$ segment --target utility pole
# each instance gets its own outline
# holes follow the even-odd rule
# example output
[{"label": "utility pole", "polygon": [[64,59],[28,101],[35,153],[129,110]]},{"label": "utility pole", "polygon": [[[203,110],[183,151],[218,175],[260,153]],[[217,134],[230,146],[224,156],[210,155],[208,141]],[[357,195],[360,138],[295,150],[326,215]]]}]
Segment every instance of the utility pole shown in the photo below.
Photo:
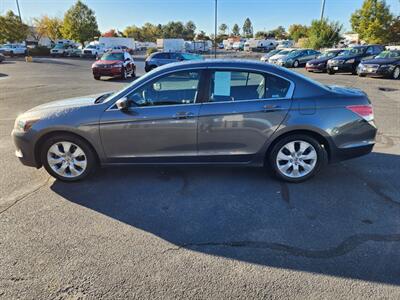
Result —
[{"label": "utility pole", "polygon": [[217,0],[215,0],[215,20],[214,41],[214,58],[218,57],[217,56],[217,41],[216,43],[217,39]]},{"label": "utility pole", "polygon": [[321,10],[321,14],[320,19],[322,21],[324,16],[325,4],[325,0],[322,0]]},{"label": "utility pole", "polygon": [[18,11],[20,21],[22,24],[22,20],[20,10],[19,4],[18,0],[16,0],[16,3]]}]

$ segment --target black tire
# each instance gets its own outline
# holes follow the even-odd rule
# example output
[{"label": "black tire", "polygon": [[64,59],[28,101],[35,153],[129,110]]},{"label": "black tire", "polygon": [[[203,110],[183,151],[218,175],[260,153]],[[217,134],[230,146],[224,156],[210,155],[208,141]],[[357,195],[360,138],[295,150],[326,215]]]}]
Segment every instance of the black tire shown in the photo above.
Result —
[{"label": "black tire", "polygon": [[94,76],[95,81],[96,80],[100,80],[101,78],[101,76]]},{"label": "black tire", "polygon": [[299,61],[297,60],[296,59],[293,63],[292,67],[294,68],[298,68],[300,65]]},{"label": "black tire", "polygon": [[358,76],[361,77],[366,77],[366,75],[361,73],[358,73]]},{"label": "black tire", "polygon": [[[90,145],[84,140],[76,135],[66,133],[63,134],[52,136],[45,140],[41,148],[40,156],[42,164],[48,173],[55,178],[62,181],[71,182],[82,180],[91,174],[96,170],[98,163],[96,155],[94,151]],[[54,171],[50,166],[47,159],[47,154],[50,147],[56,143],[64,141],[73,143],[80,147],[83,151],[86,157],[87,163],[86,168],[83,173],[78,176],[74,177],[67,177],[61,176]]]},{"label": "black tire", "polygon": [[127,78],[127,73],[125,67],[122,67],[121,70],[121,74],[120,76],[121,80],[126,80]]},{"label": "black tire", "polygon": [[336,72],[331,69],[327,69],[327,73],[330,75],[334,75],[335,73]]},{"label": "black tire", "polygon": [[[328,156],[326,151],[324,147],[314,138],[310,136],[302,134],[294,134],[282,138],[275,144],[269,153],[269,157],[265,158],[273,172],[278,179],[293,183],[297,183],[302,182],[309,179],[319,172],[321,168],[327,164],[328,160]],[[305,175],[304,176],[295,178],[287,176],[280,171],[277,164],[277,156],[282,147],[293,141],[304,141],[308,143],[313,146],[317,155],[317,160],[312,171]]]},{"label": "black tire", "polygon": [[[398,65],[393,71],[392,75],[392,79],[396,80],[400,79],[400,68]],[[396,77],[396,71],[398,75]]]}]

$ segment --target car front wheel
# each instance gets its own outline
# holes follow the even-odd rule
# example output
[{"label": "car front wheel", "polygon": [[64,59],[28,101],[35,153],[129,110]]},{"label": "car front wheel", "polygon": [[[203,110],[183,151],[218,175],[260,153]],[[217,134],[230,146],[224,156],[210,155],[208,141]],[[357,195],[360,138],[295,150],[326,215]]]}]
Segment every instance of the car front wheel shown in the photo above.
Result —
[{"label": "car front wheel", "polygon": [[400,67],[396,67],[393,72],[392,77],[392,78],[398,80],[396,79],[400,79]]},{"label": "car front wheel", "polygon": [[293,64],[293,68],[298,68],[299,66],[299,61],[297,60],[295,60]]},{"label": "car front wheel", "polygon": [[294,135],[290,136],[287,136],[276,143],[271,152],[269,159],[270,164],[276,176],[277,177],[286,181],[295,183],[304,181],[315,175],[327,161],[327,155],[325,150],[321,144],[315,139],[306,135]]},{"label": "car front wheel", "polygon": [[41,153],[41,158],[43,165],[49,174],[57,179],[64,181],[77,181],[86,177],[94,171],[97,164],[96,157],[93,150],[91,148],[84,140],[74,135],[65,134],[58,136],[53,136],[45,141]]}]

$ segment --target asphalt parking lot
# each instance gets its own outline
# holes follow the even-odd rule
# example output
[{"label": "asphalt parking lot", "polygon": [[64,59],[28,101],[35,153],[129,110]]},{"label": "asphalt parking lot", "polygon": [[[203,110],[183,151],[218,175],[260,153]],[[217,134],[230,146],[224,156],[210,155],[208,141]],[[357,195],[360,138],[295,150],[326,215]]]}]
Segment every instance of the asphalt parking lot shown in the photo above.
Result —
[{"label": "asphalt parking lot", "polygon": [[[128,84],[117,79],[93,80],[90,69],[91,61],[78,59],[54,59],[44,58],[30,64],[17,59],[0,64],[0,299],[110,299],[127,298],[168,299],[173,298],[210,299],[233,298],[333,298],[337,299],[372,298],[400,299],[400,82],[386,79],[362,78],[346,74],[308,74],[323,83],[352,86],[363,89],[373,102],[379,133],[373,153],[364,157],[329,166],[313,179],[301,184],[287,184],[276,181],[263,169],[223,167],[119,167],[102,169],[87,181],[71,184],[55,181],[43,171],[22,166],[14,155],[14,148],[10,136],[16,115],[30,108],[49,101],[119,89]],[[143,74],[143,61],[137,61],[139,75]]]}]

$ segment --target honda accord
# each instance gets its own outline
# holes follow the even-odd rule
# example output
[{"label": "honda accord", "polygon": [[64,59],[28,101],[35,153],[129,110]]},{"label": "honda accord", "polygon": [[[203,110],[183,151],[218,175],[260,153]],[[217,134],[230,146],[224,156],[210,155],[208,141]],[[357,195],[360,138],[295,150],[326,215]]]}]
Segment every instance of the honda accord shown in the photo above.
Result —
[{"label": "honda accord", "polygon": [[265,63],[235,60],[207,60],[169,64],[156,69],[139,78],[118,92],[47,103],[34,108],[17,117],[12,134],[16,148],[16,155],[24,165],[39,168],[43,166],[55,178],[66,181],[75,181],[85,178],[99,166],[126,164],[229,164],[255,166],[268,166],[278,178],[291,182],[303,181],[315,175],[325,164],[363,155],[371,152],[377,130],[375,125],[371,103],[366,94],[357,89],[323,85],[295,72]]}]

